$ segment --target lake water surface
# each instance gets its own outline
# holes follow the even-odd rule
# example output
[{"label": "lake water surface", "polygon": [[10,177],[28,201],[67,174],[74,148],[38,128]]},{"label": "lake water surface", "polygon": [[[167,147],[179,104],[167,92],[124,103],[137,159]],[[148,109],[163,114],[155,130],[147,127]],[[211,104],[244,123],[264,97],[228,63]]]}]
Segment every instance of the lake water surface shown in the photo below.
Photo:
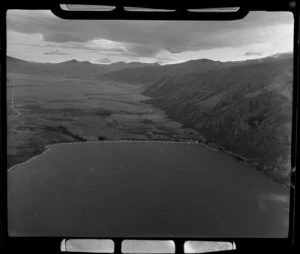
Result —
[{"label": "lake water surface", "polygon": [[25,163],[14,166],[8,173],[8,183],[9,235],[14,236],[58,236],[81,237],[204,237],[287,237],[288,225],[289,190],[281,187],[251,167],[242,164],[225,154],[211,151],[200,145],[195,144],[164,142],[89,142],[85,143],[71,143],[51,145],[45,153]]}]

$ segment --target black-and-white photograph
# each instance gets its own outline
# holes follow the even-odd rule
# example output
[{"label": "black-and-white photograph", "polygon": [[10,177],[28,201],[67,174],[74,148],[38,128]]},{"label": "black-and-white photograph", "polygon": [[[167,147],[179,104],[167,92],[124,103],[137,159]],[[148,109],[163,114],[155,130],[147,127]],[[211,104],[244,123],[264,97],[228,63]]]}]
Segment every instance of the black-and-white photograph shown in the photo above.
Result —
[{"label": "black-and-white photograph", "polygon": [[[229,238],[233,237],[284,238],[288,236],[291,168],[294,20],[292,13],[255,11],[238,20],[175,21],[167,20],[68,20],[57,17],[49,10],[7,10],[7,170],[8,236],[57,237],[190,237]],[[192,242],[185,253],[194,253]]]}]

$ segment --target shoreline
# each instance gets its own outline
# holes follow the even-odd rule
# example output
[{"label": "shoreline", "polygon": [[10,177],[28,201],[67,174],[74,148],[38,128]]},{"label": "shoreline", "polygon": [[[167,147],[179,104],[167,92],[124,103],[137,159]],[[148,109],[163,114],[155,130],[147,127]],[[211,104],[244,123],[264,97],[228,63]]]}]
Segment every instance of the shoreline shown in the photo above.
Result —
[{"label": "shoreline", "polygon": [[279,185],[284,188],[290,188],[294,186],[290,183],[286,184],[278,181],[274,178],[266,174],[259,169],[256,164],[251,163],[249,159],[247,159],[244,157],[229,150],[224,149],[223,147],[219,147],[213,148],[208,145],[204,143],[207,148],[212,151],[212,150],[214,151],[221,152],[226,154],[237,161],[247,166],[249,166],[260,172],[266,177],[270,179]]},{"label": "shoreline", "polygon": [[51,147],[58,145],[69,145],[74,144],[93,143],[109,143],[132,142],[140,142],[146,143],[144,142],[159,143],[173,143],[192,144],[198,144],[198,143],[191,141],[164,141],[138,140],[105,140],[101,141],[99,140],[97,141],[81,141],[67,142],[63,142],[59,143],[49,144],[45,146],[45,150],[41,153],[32,157],[29,159],[23,162],[19,163],[16,164],[7,169],[7,171],[13,171],[13,170],[15,167],[23,165],[45,154],[45,153],[50,151]]},{"label": "shoreline", "polygon": [[14,165],[7,169],[8,172],[13,171],[15,167],[23,165],[30,162],[31,161],[41,156],[49,150],[48,146],[50,145],[46,145],[45,148],[45,150],[41,153],[32,157],[26,161],[24,162],[18,163]]},{"label": "shoreline", "polygon": [[[83,141],[65,142],[50,144],[45,146],[45,150],[41,153],[35,156],[24,162],[18,163],[7,169],[8,172],[12,172],[16,167],[23,165],[30,162],[35,159],[42,156],[48,152],[50,151],[51,147],[58,145],[69,145],[73,144],[92,143],[126,143],[130,142],[135,143],[145,143],[149,142],[154,143],[171,143],[190,144],[199,145],[206,148],[208,150],[213,152],[217,152],[225,154],[230,157],[243,164],[251,167],[258,171],[260,171],[256,166],[252,164],[245,158],[229,150],[225,150],[224,148],[220,147],[213,147],[203,142],[197,141],[166,141],[168,140],[163,141],[153,140],[155,141],[147,140],[104,140],[102,141],[99,140],[95,141]],[[265,177],[269,178],[273,181],[279,185],[284,188],[289,188],[292,186],[281,183],[280,183],[276,181],[272,178],[263,173],[262,173]]]}]

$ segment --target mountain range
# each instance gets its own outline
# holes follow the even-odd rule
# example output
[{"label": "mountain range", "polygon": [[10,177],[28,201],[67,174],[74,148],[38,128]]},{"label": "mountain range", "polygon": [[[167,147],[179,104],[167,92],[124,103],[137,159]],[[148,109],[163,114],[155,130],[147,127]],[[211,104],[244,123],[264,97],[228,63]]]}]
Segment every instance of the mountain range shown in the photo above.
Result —
[{"label": "mountain range", "polygon": [[135,62],[126,63],[124,62],[117,62],[109,64],[93,64],[87,61],[79,61],[74,59],[63,62],[57,63],[50,63],[30,62],[19,59],[13,57],[7,56],[7,63],[8,69],[13,70],[14,72],[27,74],[38,75],[48,75],[52,73],[60,75],[67,77],[72,77],[79,78],[77,77],[88,78],[93,78],[98,79],[104,73],[121,70],[125,68],[136,68],[148,66],[154,66],[158,64],[151,64]]}]

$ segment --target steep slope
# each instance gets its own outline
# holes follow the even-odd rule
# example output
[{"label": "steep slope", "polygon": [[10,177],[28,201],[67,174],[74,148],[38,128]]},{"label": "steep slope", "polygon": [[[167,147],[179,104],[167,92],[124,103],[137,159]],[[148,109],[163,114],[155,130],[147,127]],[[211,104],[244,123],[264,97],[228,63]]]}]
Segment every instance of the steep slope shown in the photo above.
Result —
[{"label": "steep slope", "polygon": [[186,62],[175,64],[163,65],[163,66],[156,64],[145,64],[138,66],[143,68],[138,68],[132,64],[133,65],[128,64],[124,65],[122,69],[116,70],[113,67],[102,75],[108,78],[114,80],[121,81],[146,85],[151,85],[159,81],[164,81],[169,77],[173,77],[174,75],[195,74],[201,74],[219,70],[229,67],[232,67],[245,65],[256,64],[264,62],[276,60],[291,59],[291,53],[282,54],[271,56],[266,58],[250,60],[242,61],[225,62],[215,61],[207,59],[203,59],[191,60]]},{"label": "steep slope", "polygon": [[289,181],[289,170],[291,137],[292,105],[292,70],[293,66],[291,54],[257,60],[226,64],[221,68],[200,73],[182,73],[170,75],[146,88],[144,94],[153,98],[150,102],[166,111],[169,116],[202,133],[206,142],[213,144],[243,156],[249,162],[277,181],[286,185]]},{"label": "steep slope", "polygon": [[173,76],[174,74],[179,73],[183,74],[188,73],[194,73],[192,72],[202,73],[207,72],[221,68],[229,63],[224,63],[210,60],[206,59],[201,59],[199,60],[193,60],[186,62],[178,64],[166,65],[162,66],[158,65],[154,65],[146,66],[142,68],[135,68],[131,67],[122,69],[123,70],[109,72],[104,74],[104,76],[110,79],[123,81],[133,83],[143,84],[143,85],[147,84],[151,84],[156,81],[165,78],[169,75]]}]

